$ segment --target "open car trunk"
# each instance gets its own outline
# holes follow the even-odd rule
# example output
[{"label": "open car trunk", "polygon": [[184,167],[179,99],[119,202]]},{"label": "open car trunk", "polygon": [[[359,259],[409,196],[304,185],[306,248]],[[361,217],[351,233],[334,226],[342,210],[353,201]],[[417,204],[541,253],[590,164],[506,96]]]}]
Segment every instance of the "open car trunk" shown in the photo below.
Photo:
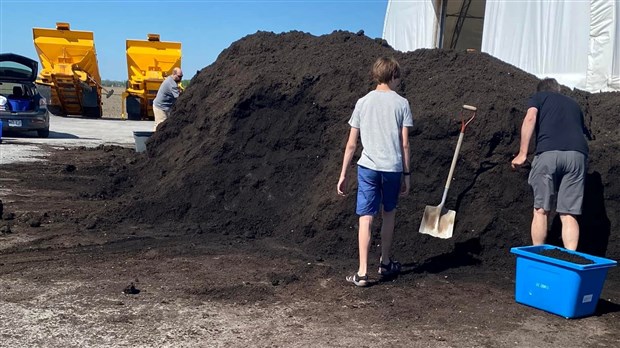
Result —
[{"label": "open car trunk", "polygon": [[5,103],[0,102],[0,111],[20,112],[37,111],[40,97],[36,90],[35,86],[31,83],[5,82],[0,82],[0,94],[3,98],[7,98]]}]

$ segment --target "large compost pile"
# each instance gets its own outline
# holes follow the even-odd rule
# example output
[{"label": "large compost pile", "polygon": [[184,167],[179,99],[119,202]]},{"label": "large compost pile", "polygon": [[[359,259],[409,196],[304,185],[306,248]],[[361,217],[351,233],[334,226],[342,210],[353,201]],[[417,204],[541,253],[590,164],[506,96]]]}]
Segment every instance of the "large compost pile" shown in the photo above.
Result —
[{"label": "large compost pile", "polygon": [[[415,123],[411,133],[413,171],[411,196],[401,199],[397,216],[395,255],[406,263],[432,261],[435,268],[477,263],[500,266],[513,262],[509,247],[528,245],[532,198],[525,170],[513,171],[508,164],[519,147],[519,133],[528,98],[536,88],[537,78],[484,53],[446,50],[419,50],[408,53],[396,52],[382,40],[340,31],[320,37],[300,32],[278,34],[259,32],[241,39],[222,52],[215,63],[198,72],[172,111],[172,116],[149,141],[147,155],[136,165],[126,187],[130,190],[113,205],[115,220],[154,224],[171,223],[193,224],[203,233],[228,235],[235,238],[271,238],[319,257],[356,257],[357,219],[355,212],[355,170],[351,170],[351,192],[345,199],[336,195],[336,187],[349,128],[347,122],[357,99],[374,88],[368,69],[378,56],[394,56],[404,69],[399,93],[410,101]],[[618,259],[620,251],[617,234],[620,193],[619,135],[620,94],[565,91],[581,103],[594,138],[590,143],[591,154],[583,216],[581,250]],[[425,205],[439,204],[458,136],[461,105],[477,105],[479,114],[467,130],[446,206],[457,211],[454,237],[445,241],[417,233]],[[551,242],[557,243],[558,219],[553,221]],[[377,238],[380,223],[376,222]]]}]

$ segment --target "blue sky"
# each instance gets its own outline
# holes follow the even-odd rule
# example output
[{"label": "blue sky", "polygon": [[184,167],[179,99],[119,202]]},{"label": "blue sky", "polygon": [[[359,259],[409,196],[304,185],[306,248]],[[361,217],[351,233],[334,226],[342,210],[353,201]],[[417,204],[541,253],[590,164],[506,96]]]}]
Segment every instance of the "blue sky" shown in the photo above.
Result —
[{"label": "blue sky", "polygon": [[169,1],[117,0],[66,0],[62,1],[0,0],[0,52],[5,53],[9,52],[27,56],[38,60],[33,43],[32,27],[55,28],[55,22],[69,22],[72,30],[93,31],[100,72],[103,79],[127,80],[125,48],[125,39],[146,39],[147,33],[159,33],[162,41],[177,41],[182,43],[182,66],[186,78],[191,78],[195,72],[214,62],[221,51],[240,38],[260,30],[279,33],[297,30],[317,35],[329,34],[335,30],[364,31],[371,38],[381,37],[388,0],[359,0],[355,1],[335,0],[242,1],[232,0],[225,1],[201,0]]}]

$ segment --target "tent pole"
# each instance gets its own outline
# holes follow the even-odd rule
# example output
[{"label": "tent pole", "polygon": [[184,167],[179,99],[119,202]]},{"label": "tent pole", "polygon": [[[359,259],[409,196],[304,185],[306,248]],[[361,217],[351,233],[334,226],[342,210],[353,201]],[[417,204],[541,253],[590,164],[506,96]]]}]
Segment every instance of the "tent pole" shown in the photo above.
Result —
[{"label": "tent pole", "polygon": [[447,4],[448,0],[440,0],[441,2],[440,20],[439,37],[437,45],[438,48],[443,48],[444,35],[445,29],[445,23]]},{"label": "tent pole", "polygon": [[468,18],[468,14],[469,8],[471,4],[471,0],[464,0],[461,5],[461,8],[459,13],[450,45],[450,49],[455,49],[464,23],[465,19]]}]

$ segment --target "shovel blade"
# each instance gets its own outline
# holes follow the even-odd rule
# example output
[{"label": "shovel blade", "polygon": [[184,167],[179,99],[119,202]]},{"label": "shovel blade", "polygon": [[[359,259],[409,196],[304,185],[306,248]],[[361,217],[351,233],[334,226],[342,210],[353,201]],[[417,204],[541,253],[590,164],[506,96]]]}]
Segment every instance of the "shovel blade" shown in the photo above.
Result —
[{"label": "shovel blade", "polygon": [[453,210],[448,210],[438,206],[426,206],[419,230],[420,233],[427,234],[438,238],[447,239],[452,237],[456,212]]}]

